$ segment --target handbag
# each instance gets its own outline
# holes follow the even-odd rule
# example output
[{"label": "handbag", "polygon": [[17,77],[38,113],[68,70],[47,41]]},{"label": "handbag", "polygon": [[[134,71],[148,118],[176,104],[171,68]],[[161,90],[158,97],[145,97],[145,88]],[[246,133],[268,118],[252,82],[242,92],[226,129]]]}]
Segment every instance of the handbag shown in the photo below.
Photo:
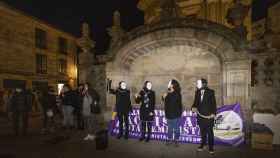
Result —
[{"label": "handbag", "polygon": [[52,110],[48,110],[47,112],[47,116],[50,118],[53,117],[54,114]]},{"label": "handbag", "polygon": [[96,101],[92,104],[91,105],[91,113],[96,114],[97,114],[101,113],[101,109],[98,103]]}]

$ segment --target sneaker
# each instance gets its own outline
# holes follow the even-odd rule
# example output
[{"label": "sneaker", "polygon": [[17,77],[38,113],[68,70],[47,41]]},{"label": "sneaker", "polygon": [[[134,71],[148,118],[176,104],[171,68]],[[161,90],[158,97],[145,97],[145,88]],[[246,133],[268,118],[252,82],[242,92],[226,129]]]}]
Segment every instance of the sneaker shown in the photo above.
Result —
[{"label": "sneaker", "polygon": [[89,140],[94,140],[95,139],[95,135],[89,135]]},{"label": "sneaker", "polygon": [[144,137],[142,137],[138,140],[141,141],[145,140],[144,139]]},{"label": "sneaker", "polygon": [[123,136],[121,135],[119,135],[118,134],[117,139],[119,139]]},{"label": "sneaker", "polygon": [[145,142],[149,142],[150,140],[150,138],[146,138],[145,141]]},{"label": "sneaker", "polygon": [[83,139],[86,141],[90,139],[90,135],[89,134]]},{"label": "sneaker", "polygon": [[214,154],[214,149],[212,148],[213,149],[209,149],[209,153],[212,154]]},{"label": "sneaker", "polygon": [[200,152],[204,150],[204,146],[200,145],[197,149],[198,152]]},{"label": "sneaker", "polygon": [[178,141],[174,141],[174,145],[175,147],[179,147],[179,142]]}]

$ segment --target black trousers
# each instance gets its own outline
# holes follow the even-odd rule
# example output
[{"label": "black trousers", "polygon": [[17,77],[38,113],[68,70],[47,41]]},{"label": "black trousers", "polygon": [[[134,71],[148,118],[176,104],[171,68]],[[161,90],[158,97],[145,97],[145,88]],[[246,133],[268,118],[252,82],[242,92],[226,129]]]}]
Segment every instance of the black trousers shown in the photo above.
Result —
[{"label": "black trousers", "polygon": [[[128,114],[117,114],[119,121],[119,136],[123,135],[123,130],[125,126],[125,136],[128,136],[129,132],[129,127]],[[124,122],[124,126],[123,124]]]},{"label": "black trousers", "polygon": [[144,138],[147,132],[147,137],[149,140],[151,133],[152,121],[141,121],[141,137]]},{"label": "black trousers", "polygon": [[202,146],[206,145],[207,140],[208,141],[209,149],[213,149],[214,143],[214,134],[213,130],[214,120],[203,119],[199,124],[201,137],[202,138],[201,145]]},{"label": "black trousers", "polygon": [[80,129],[84,129],[84,122],[82,114],[82,111],[81,110],[77,110],[76,116],[77,120],[77,128]]},{"label": "black trousers", "polygon": [[23,112],[15,111],[17,112],[13,112],[13,121],[14,131],[16,135],[18,135],[20,131],[20,126],[22,123],[22,131],[24,135],[27,133],[28,123],[28,112]]}]

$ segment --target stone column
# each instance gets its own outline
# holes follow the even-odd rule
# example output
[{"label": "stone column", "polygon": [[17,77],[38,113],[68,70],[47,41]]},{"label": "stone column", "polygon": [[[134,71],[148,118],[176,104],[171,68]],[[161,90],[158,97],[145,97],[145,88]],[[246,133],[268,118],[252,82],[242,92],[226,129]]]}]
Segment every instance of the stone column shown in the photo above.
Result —
[{"label": "stone column", "polygon": [[243,5],[241,2],[241,0],[234,0],[234,6],[228,10],[226,18],[229,24],[230,24],[234,27],[233,30],[237,32],[241,37],[246,39],[247,33],[247,29],[244,25],[244,22],[245,18],[248,14],[250,7],[250,6]]},{"label": "stone column", "polygon": [[108,29],[109,35],[111,36],[110,47],[111,48],[115,46],[118,46],[118,43],[120,39],[121,39],[125,32],[122,28],[121,25],[120,17],[120,13],[117,11],[115,11],[114,14],[113,21],[113,25],[112,27]]},{"label": "stone column", "polygon": [[81,47],[82,51],[79,55],[78,69],[79,71],[79,83],[83,83],[88,82],[88,80],[91,70],[93,66],[94,60],[94,53],[90,51],[94,48],[95,44],[95,42],[91,40],[90,36],[90,32],[89,27],[87,23],[83,23],[82,30],[82,36],[77,42],[80,47]]}]

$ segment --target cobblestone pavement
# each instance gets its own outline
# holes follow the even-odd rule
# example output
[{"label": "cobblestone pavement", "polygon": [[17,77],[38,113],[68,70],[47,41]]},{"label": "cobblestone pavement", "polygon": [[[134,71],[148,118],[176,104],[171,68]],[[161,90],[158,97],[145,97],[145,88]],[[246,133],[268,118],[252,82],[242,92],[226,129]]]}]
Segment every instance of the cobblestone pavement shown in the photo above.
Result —
[{"label": "cobblestone pavement", "polygon": [[[200,158],[204,157],[223,158],[268,158],[279,157],[280,153],[280,147],[276,147],[273,151],[257,150],[252,149],[248,146],[236,147],[216,146],[216,150],[214,154],[209,154],[207,150],[200,152],[196,152],[197,145],[191,144],[182,144],[178,147],[172,146],[167,146],[162,142],[156,141],[152,141],[148,143],[143,142],[133,139],[126,140],[122,139],[119,140],[109,136],[109,147],[103,151],[95,150],[95,141],[84,141],[82,137],[86,136],[84,131],[59,131],[53,135],[41,135],[38,130],[33,130],[26,136],[20,136],[16,137],[11,134],[11,130],[6,129],[10,127],[9,124],[4,125],[6,130],[4,130],[3,125],[4,121],[0,121],[2,124],[0,128],[0,158],[115,158],[180,158]],[[49,141],[57,135],[69,136],[69,139],[60,142],[56,144],[51,144]]]}]

